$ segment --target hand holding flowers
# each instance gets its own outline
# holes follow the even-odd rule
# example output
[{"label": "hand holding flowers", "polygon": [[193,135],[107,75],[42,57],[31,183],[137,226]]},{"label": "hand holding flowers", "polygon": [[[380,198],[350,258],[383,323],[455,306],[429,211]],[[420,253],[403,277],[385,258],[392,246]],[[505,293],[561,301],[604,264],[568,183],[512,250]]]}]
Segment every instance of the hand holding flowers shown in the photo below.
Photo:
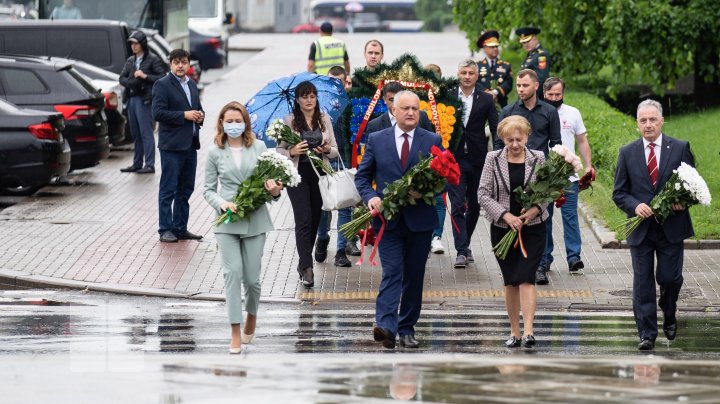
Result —
[{"label": "hand holding flowers", "polygon": [[237,193],[232,201],[225,202],[220,205],[220,209],[225,212],[214,221],[215,225],[235,222],[246,218],[265,203],[280,195],[283,185],[291,187],[297,186],[301,180],[297,170],[290,161],[278,153],[267,151],[258,156],[258,162],[251,175],[239,184]]},{"label": "hand holding flowers", "polygon": [[706,183],[694,167],[683,162],[673,173],[669,180],[665,183],[662,189],[651,201],[649,205],[642,203],[635,210],[636,216],[623,221],[615,230],[617,239],[626,239],[632,232],[638,228],[643,221],[653,216],[662,224],[668,217],[676,212],[698,204],[708,206],[711,202],[711,195]]},{"label": "hand holding flowers", "polygon": [[[333,174],[334,170],[320,157],[313,153],[308,148],[308,144],[288,126],[284,124],[282,120],[278,119],[271,123],[266,131],[267,136],[276,141],[276,143],[284,142],[290,145],[290,149],[294,148],[297,154],[306,154],[314,166],[328,174]],[[327,146],[326,145],[322,145],[314,150],[317,153],[324,153]]]}]

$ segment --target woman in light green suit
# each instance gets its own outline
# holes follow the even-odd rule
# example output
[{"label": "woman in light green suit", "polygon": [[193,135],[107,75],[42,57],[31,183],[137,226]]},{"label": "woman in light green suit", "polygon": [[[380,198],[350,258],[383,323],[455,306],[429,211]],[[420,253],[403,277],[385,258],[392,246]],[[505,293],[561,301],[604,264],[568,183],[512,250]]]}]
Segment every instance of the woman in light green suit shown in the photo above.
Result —
[{"label": "woman in light green suit", "polygon": [[[248,219],[216,226],[214,230],[221,258],[225,286],[226,304],[231,327],[230,353],[240,353],[242,344],[250,343],[255,332],[256,318],[261,288],[260,280],[261,264],[266,232],[273,230],[273,225],[267,206],[263,205],[250,215]],[[244,106],[237,102],[230,102],[221,109],[216,125],[215,145],[208,153],[205,171],[204,199],[220,214],[228,209],[235,212],[236,207],[233,201],[239,184],[252,173],[259,155],[267,150],[263,142],[256,141],[249,124],[250,120],[248,113]],[[271,179],[265,182],[265,188],[275,198],[279,198],[282,188],[282,184]],[[244,289],[247,316],[243,333],[240,328],[243,323],[241,285]]]}]

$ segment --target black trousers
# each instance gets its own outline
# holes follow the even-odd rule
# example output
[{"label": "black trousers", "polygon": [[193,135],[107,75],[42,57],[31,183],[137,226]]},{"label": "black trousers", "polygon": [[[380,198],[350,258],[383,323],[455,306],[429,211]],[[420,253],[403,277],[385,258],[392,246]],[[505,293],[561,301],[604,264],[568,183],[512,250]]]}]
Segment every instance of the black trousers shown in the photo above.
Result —
[{"label": "black trousers", "polygon": [[[682,271],[684,252],[684,242],[671,243],[666,239],[661,225],[657,224],[654,218],[650,218],[650,227],[644,240],[639,246],[630,246],[633,270],[633,310],[640,338],[649,338],[654,340],[658,336],[657,317],[657,306],[659,306],[666,317],[674,317],[680,290],[683,283]],[[656,281],[660,288],[660,298],[656,304]],[[655,258],[657,258],[657,270],[655,266]]]},{"label": "black trousers", "polygon": [[[458,255],[462,255],[467,256],[472,235],[476,227],[480,214],[480,207],[478,199],[478,189],[483,165],[477,166],[473,166],[465,153],[457,152],[456,158],[460,167],[461,175],[459,186],[450,186],[448,191],[451,207],[451,215],[455,223],[452,227],[455,248]],[[483,163],[487,152],[484,152],[482,157]]]},{"label": "black trousers", "polygon": [[313,262],[312,251],[315,243],[322,210],[322,200],[318,185],[318,178],[309,161],[301,161],[298,166],[298,171],[302,180],[297,187],[287,187],[288,195],[292,204],[295,224],[295,232],[296,246],[299,257],[299,269],[304,269],[309,267],[313,267]]}]

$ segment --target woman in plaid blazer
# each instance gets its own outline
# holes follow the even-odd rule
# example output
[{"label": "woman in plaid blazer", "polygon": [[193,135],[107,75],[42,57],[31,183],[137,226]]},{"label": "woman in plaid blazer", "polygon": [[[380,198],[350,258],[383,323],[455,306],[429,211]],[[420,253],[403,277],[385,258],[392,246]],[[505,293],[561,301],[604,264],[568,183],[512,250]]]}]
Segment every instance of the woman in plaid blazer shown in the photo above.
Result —
[{"label": "woman in plaid blazer", "polygon": [[[527,259],[522,255],[521,248],[511,248],[505,259],[498,259],[505,286],[505,302],[511,326],[511,337],[504,343],[508,347],[532,347],[535,343],[533,325],[536,306],[535,272],[544,251],[545,243],[545,221],[548,216],[545,206],[535,205],[527,210],[523,210],[511,191],[519,187],[526,187],[531,182],[535,181],[536,170],[545,160],[542,152],[530,150],[526,146],[531,129],[529,121],[521,116],[510,116],[502,120],[497,128],[498,135],[506,146],[502,149],[488,153],[483,170],[478,191],[478,199],[485,212],[485,216],[491,223],[491,242],[495,246],[509,230],[514,230],[520,232],[527,255]],[[524,335],[521,342],[520,334],[519,313],[522,309],[524,328]]]}]

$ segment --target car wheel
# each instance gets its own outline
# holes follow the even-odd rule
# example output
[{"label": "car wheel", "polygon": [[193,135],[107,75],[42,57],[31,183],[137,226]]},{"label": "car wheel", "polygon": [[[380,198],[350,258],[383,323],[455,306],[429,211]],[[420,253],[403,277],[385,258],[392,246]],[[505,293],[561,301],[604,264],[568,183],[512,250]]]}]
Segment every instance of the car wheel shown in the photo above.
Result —
[{"label": "car wheel", "polygon": [[7,187],[3,188],[3,192],[7,195],[18,196],[28,196],[33,194],[39,190],[41,186],[28,186],[24,187],[20,186],[18,187]]}]

